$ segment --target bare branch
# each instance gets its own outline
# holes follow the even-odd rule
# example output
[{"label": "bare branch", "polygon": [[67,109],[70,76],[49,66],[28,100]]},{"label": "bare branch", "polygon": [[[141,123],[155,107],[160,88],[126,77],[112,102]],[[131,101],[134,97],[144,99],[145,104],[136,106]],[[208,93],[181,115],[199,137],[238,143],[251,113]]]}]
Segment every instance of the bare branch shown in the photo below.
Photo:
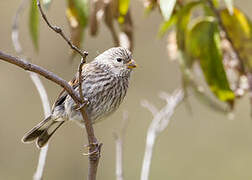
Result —
[{"label": "bare branch", "polygon": [[[49,116],[50,116],[51,113],[49,101],[46,91],[39,77],[36,73],[32,73],[31,71],[30,76],[38,91],[42,102],[44,113],[45,118]],[[36,171],[34,174],[33,179],[36,180],[42,180],[47,155],[49,144],[45,145],[40,151],[39,159]]]},{"label": "bare branch", "polygon": [[15,57],[11,55],[9,55],[1,51],[0,52],[0,59],[1,59],[9,63],[16,65],[25,70],[28,71],[34,72],[50,80],[64,88],[73,99],[76,102],[81,102],[81,101],[78,95],[68,83],[68,82],[51,72],[41,67],[34,64],[32,64],[28,62],[23,59]]},{"label": "bare branch", "polygon": [[22,52],[22,48],[19,41],[19,20],[21,13],[22,13],[25,6],[27,2],[27,0],[22,0],[19,6],[13,19],[12,30],[12,35],[11,33],[12,40],[14,47],[14,48],[17,53],[21,53]]},{"label": "bare branch", "polygon": [[[12,31],[12,40],[14,47],[15,51],[20,54],[22,53],[22,47],[19,41],[19,19],[22,13],[27,2],[27,0],[22,0],[21,4],[20,4],[16,13],[13,20]],[[47,94],[45,89],[39,77],[36,73],[30,72],[30,76],[39,94],[41,99],[44,112],[44,116],[45,118],[49,116],[50,116],[51,113],[50,106]],[[49,143],[40,150],[40,152],[37,167],[36,171],[33,176],[33,179],[36,180],[42,180],[43,176],[44,169],[45,167],[47,154],[49,146]]]},{"label": "bare branch", "polygon": [[121,137],[117,136],[115,137],[116,151],[116,180],[121,180],[125,179],[123,177],[123,139],[122,141]]},{"label": "bare branch", "polygon": [[152,113],[153,117],[158,113],[158,109],[152,104],[146,100],[142,100],[141,103],[142,106],[146,108]]},{"label": "bare branch", "polygon": [[86,57],[85,60],[82,56],[81,61],[81,62],[79,66],[79,93],[80,97],[84,102],[84,98],[82,90],[82,70],[83,66],[86,62]]},{"label": "bare branch", "polygon": [[89,143],[89,162],[88,179],[91,180],[95,180],[96,178],[97,170],[100,156],[100,152],[102,144],[103,143],[99,144],[97,141],[95,137],[92,124],[87,115],[85,111],[85,105],[89,102],[85,102],[85,99],[83,95],[82,86],[82,72],[83,66],[86,62],[86,56],[88,55],[87,52],[84,52],[85,56],[81,58],[81,62],[79,66],[79,94],[81,101],[81,103],[79,103],[79,108],[85,123],[85,126],[87,131]]},{"label": "bare branch", "polygon": [[[12,31],[12,40],[14,47],[15,51],[20,54],[22,53],[22,49],[21,45],[19,41],[19,19],[21,15],[27,2],[27,0],[22,0],[21,4],[20,4],[16,13],[13,20]],[[44,116],[45,118],[51,115],[50,105],[46,91],[39,77],[36,73],[30,72],[30,76],[39,94],[41,99],[44,112]],[[35,180],[42,180],[43,176],[44,169],[45,167],[47,154],[49,146],[49,143],[40,150],[40,152],[36,172],[34,173],[33,178]]]},{"label": "bare branch", "polygon": [[[80,81],[79,84],[80,89],[79,90],[79,96],[71,96],[78,106],[83,118],[86,129],[89,145],[89,161],[88,176],[88,180],[95,180],[96,178],[97,170],[100,156],[100,152],[102,144],[99,144],[94,134],[92,123],[89,119],[86,113],[85,109],[85,105],[81,88],[82,81]],[[52,30],[61,35],[71,48],[81,55],[83,59],[82,60],[79,70],[80,75],[81,73],[83,64],[85,63],[88,52],[85,51],[83,52],[78,48],[72,44],[72,42],[66,37],[61,28],[51,25],[48,20],[44,12],[43,11],[39,0],[37,0],[37,5],[43,18],[47,24]],[[71,87],[71,93],[75,91]],[[68,93],[70,92],[68,88]]]},{"label": "bare branch", "polygon": [[155,141],[157,137],[162,131],[166,129],[169,124],[171,116],[173,115],[175,108],[181,103],[184,98],[184,94],[182,90],[175,90],[173,94],[170,96],[165,93],[162,93],[162,98],[165,98],[167,104],[159,111],[156,110],[157,108],[146,100],[142,102],[142,106],[148,109],[154,116],[152,121],[148,129],[146,140],[146,144],[144,157],[142,167],[141,176],[141,180],[148,180],[149,178],[150,168],[152,156],[153,149],[154,147]]},{"label": "bare branch", "polygon": [[36,172],[34,173],[33,180],[42,180],[43,178],[43,174],[45,166],[47,154],[49,146],[48,142],[40,151],[39,160],[37,166]]},{"label": "bare branch", "polygon": [[94,134],[94,132],[92,124],[88,118],[88,117],[85,111],[85,108],[86,107],[82,106],[82,101],[79,96],[74,90],[68,83],[68,82],[51,72],[41,67],[34,64],[28,62],[20,58],[15,57],[7,54],[0,51],[0,59],[1,59],[7,62],[15,65],[28,71],[34,72],[50,80],[64,88],[72,98],[79,107],[81,107],[80,110],[81,113],[85,124],[87,135],[89,143],[89,148],[90,146],[89,152],[97,152],[95,153],[91,153],[89,156],[89,168],[88,179],[91,180],[95,180],[96,178],[96,174],[99,161],[100,154],[101,144],[98,143]]},{"label": "bare branch", "polygon": [[39,77],[36,73],[32,73],[31,71],[30,76],[33,82],[36,87],[41,99],[43,107],[44,112],[44,116],[46,117],[50,116],[51,112],[50,105],[46,90],[45,89]]},{"label": "bare branch", "polygon": [[125,179],[123,177],[123,142],[125,135],[128,122],[128,114],[129,113],[125,112],[123,114],[122,126],[119,132],[115,132],[114,135],[116,147],[116,180],[121,180]]},{"label": "bare branch", "polygon": [[44,12],[43,11],[42,6],[41,8],[40,0],[37,0],[37,5],[42,16],[42,17],[45,21],[49,27],[51,29],[55,32],[61,35],[61,36],[67,43],[71,48],[72,49],[81,55],[81,57],[86,58],[86,57],[88,53],[85,51],[83,52],[71,42],[71,40],[66,36],[61,28],[57,26],[51,25],[51,24],[48,20]]}]

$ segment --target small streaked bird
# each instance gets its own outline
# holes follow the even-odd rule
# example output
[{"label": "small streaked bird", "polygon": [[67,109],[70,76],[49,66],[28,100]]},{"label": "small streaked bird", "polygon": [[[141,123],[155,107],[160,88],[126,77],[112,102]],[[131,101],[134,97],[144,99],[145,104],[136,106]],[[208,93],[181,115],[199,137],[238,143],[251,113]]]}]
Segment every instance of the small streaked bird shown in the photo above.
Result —
[{"label": "small streaked bird", "polygon": [[[130,51],[122,47],[115,47],[107,50],[98,56],[92,61],[83,66],[82,75],[82,89],[84,98],[88,101],[86,108],[86,112],[90,120],[94,123],[114,112],[122,102],[126,94],[132,69],[136,67],[135,61],[133,59]],[[84,122],[80,113],[76,108],[76,104],[64,89],[59,95],[53,106],[51,115],[38,124],[23,136],[22,141],[26,143],[36,140],[36,144],[40,148],[44,146],[59,127],[65,122],[69,120],[75,120],[84,127]],[[74,79],[68,83],[78,92],[79,80],[77,72]]]}]

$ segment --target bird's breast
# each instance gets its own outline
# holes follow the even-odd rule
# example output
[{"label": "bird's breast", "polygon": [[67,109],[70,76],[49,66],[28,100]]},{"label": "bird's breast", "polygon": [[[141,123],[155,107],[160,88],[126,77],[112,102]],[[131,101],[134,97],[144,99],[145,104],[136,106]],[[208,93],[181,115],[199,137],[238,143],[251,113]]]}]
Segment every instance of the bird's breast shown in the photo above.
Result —
[{"label": "bird's breast", "polygon": [[96,79],[96,84],[95,82],[93,86],[90,84],[86,84],[86,87],[84,87],[84,92],[87,88],[86,94],[84,93],[84,96],[88,98],[89,101],[89,105],[87,107],[87,111],[91,119],[94,121],[108,115],[116,110],[119,106],[123,100],[126,94],[128,87],[128,79],[120,77],[106,76],[102,78],[101,77]]}]

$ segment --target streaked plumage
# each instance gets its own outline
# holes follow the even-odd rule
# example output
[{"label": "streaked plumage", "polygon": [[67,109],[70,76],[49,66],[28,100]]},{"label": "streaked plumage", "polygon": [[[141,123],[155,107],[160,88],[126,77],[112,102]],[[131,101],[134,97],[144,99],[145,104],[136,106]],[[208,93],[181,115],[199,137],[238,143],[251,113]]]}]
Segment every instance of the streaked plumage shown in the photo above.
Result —
[{"label": "streaked plumage", "polygon": [[[125,97],[128,87],[129,80],[132,68],[136,67],[135,63],[132,59],[130,51],[121,47],[116,47],[108,50],[98,56],[91,62],[83,66],[82,77],[82,85],[83,95],[89,102],[86,108],[87,115],[92,122],[95,122],[109,115],[117,109]],[[40,148],[45,145],[51,136],[65,121],[72,120],[79,122],[79,124],[84,125],[82,117],[71,97],[63,89],[52,108],[52,113],[50,117],[41,122],[26,134],[23,138],[23,142],[30,142],[37,139],[37,144]],[[78,92],[78,73],[73,80],[69,82],[74,89]]]}]

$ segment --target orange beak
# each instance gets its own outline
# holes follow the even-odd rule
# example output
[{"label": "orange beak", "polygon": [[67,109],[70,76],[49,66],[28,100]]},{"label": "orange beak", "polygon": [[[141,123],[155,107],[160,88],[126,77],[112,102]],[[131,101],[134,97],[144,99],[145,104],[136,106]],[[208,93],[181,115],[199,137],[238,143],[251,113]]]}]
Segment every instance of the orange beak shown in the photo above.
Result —
[{"label": "orange beak", "polygon": [[137,65],[133,59],[132,59],[127,63],[127,67],[130,69],[136,68],[137,66]]}]

